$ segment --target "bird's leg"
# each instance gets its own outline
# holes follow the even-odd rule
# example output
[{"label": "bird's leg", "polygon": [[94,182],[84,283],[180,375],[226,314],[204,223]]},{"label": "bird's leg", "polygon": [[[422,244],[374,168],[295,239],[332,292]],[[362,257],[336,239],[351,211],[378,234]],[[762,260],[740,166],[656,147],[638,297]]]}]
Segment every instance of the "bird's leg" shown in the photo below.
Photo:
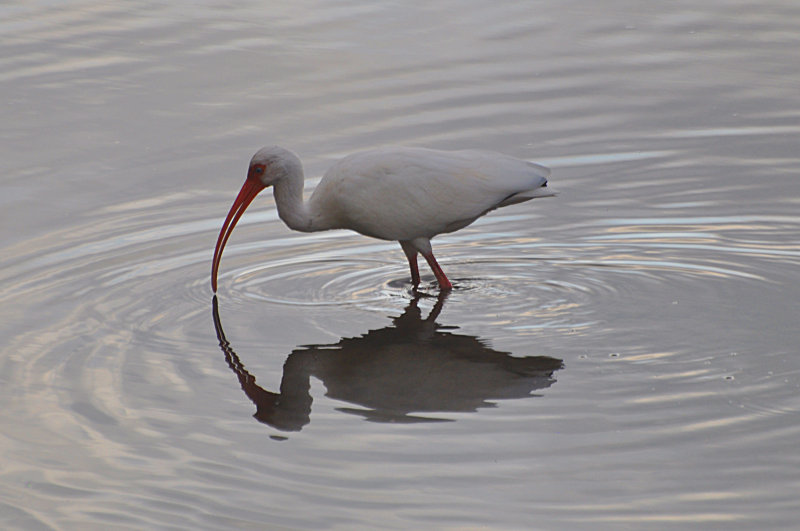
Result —
[{"label": "bird's leg", "polygon": [[437,262],[432,252],[424,252],[422,253],[432,270],[439,284],[441,290],[452,290],[452,285],[451,283]]},{"label": "bird's leg", "polygon": [[411,274],[412,283],[415,287],[419,285],[420,281],[420,277],[418,267],[417,258],[418,250],[408,241],[400,241],[401,246],[408,260]]}]

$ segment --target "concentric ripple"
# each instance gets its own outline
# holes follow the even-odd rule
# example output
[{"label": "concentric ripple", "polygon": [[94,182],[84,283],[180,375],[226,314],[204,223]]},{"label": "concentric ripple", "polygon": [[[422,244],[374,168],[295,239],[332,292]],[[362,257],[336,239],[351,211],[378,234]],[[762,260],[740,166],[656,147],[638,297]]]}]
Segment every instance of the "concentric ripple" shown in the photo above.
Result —
[{"label": "concentric ripple", "polygon": [[[798,262],[800,248],[785,236],[800,228],[798,216],[688,217],[662,212],[659,217],[581,218],[578,214],[568,227],[548,223],[554,203],[525,204],[485,218],[465,230],[435,239],[434,247],[455,288],[439,309],[440,353],[453,352],[465,341],[510,365],[522,359],[566,360],[564,368],[527,387],[487,387],[502,400],[469,395],[458,407],[431,397],[429,416],[419,415],[395,397],[385,409],[358,407],[353,396],[374,398],[399,380],[384,373],[399,369],[412,381],[431,380],[430,366],[423,363],[390,365],[364,388],[336,387],[338,373],[313,364],[334,352],[359,357],[365,352],[393,361],[399,347],[369,341],[400,326],[395,323],[414,297],[404,256],[396,243],[372,240],[343,231],[307,235],[289,232],[277,218],[268,198],[242,221],[223,256],[218,297],[226,333],[238,356],[235,361],[218,352],[211,322],[209,275],[213,245],[226,204],[208,194],[177,195],[108,206],[85,219],[7,249],[13,258],[0,274],[0,297],[8,307],[36,308],[37,314],[12,316],[8,328],[26,323],[26,330],[14,336],[4,370],[5,396],[25,396],[7,409],[10,416],[39,418],[36,432],[8,431],[20,450],[29,439],[48,440],[50,448],[82,448],[53,466],[104,469],[104,478],[81,496],[89,500],[99,491],[120,490],[152,463],[167,463],[151,473],[163,481],[219,466],[231,436],[261,444],[265,428],[250,418],[255,388],[265,397],[283,387],[284,365],[298,358],[325,376],[325,390],[307,392],[314,405],[301,416],[302,434],[341,435],[341,424],[358,419],[395,423],[451,421],[469,431],[488,409],[500,405],[491,418],[515,431],[535,419],[543,425],[564,417],[556,408],[537,416],[535,407],[524,408],[511,399],[543,394],[564,405],[575,424],[592,426],[596,419],[570,407],[570,397],[558,399],[560,380],[577,375],[582,390],[611,405],[619,427],[638,432],[637,439],[618,448],[610,434],[592,443],[610,462],[625,463],[625,449],[649,448],[666,439],[680,446],[720,429],[745,430],[800,411],[800,404],[786,389],[798,374],[752,376],[732,353],[757,351],[761,339],[746,330],[749,308],[742,309],[739,300],[785,289],[786,262]],[[722,420],[709,419],[707,408],[685,408],[686,401],[712,399],[721,385],[739,410]],[[272,461],[261,470],[264,477],[293,476],[298,496],[307,485],[302,473]],[[421,315],[431,311],[439,289],[423,264]],[[44,483],[36,503],[49,504],[51,488],[80,490],[81,482],[69,477]],[[203,494],[183,501],[173,491],[168,497],[189,514],[212,502]],[[202,463],[193,463],[183,448],[177,461],[165,438],[185,447],[201,448]],[[225,478],[252,475],[247,460],[226,464]],[[784,334],[788,322],[774,321],[767,333]],[[461,374],[486,376],[472,361]],[[590,452],[578,438],[568,453]],[[150,502],[145,498],[131,501],[129,512]],[[24,453],[15,450],[9,458],[25,463]],[[363,492],[358,483],[350,485],[349,496]],[[544,456],[557,460],[555,445]],[[712,381],[715,391],[696,387]],[[453,407],[456,413],[440,414],[442,407]],[[698,324],[699,313],[714,316]],[[586,374],[604,374],[597,383]],[[426,458],[411,451],[410,461]],[[476,461],[468,452],[458,458]]]},{"label": "concentric ripple", "polygon": [[[773,222],[782,232],[800,224],[800,218],[667,218],[644,220],[605,220],[599,225],[579,228],[588,234],[564,243],[564,235],[547,226],[534,237],[505,227],[533,217],[523,214],[510,218],[489,216],[461,232],[434,240],[435,253],[455,284],[454,298],[481,300],[484,308],[509,312],[524,310],[540,325],[565,319],[573,324],[596,322],[603,301],[659,290],[667,283],[676,295],[710,287],[697,285],[695,278],[774,284],[782,279],[769,265],[800,256],[797,246],[770,244],[764,234]],[[112,316],[119,312],[120,322],[140,313],[130,292],[155,298],[156,310],[209,300],[208,273],[210,250],[218,218],[192,219],[193,212],[212,209],[212,203],[178,197],[174,202],[143,209],[109,208],[106,214],[86,224],[69,227],[25,244],[25,249],[8,249],[15,259],[3,272],[2,297],[37,298],[56,291],[67,291],[78,297],[113,307]],[[412,292],[406,262],[396,242],[375,241],[342,230],[311,235],[291,233],[277,219],[273,208],[246,216],[223,257],[220,278],[220,294],[230,306],[249,301],[279,305],[320,306],[352,305],[370,307],[406,297]],[[421,292],[437,292],[436,283],[423,262]],[[158,298],[169,291],[170,298]]]}]

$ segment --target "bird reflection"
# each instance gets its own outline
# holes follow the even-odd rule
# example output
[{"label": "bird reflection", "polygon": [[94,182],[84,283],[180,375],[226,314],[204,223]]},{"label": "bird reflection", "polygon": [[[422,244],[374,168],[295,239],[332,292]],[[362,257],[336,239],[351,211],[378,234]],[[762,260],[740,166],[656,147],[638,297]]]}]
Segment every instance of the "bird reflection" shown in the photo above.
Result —
[{"label": "bird reflection", "polygon": [[256,378],[249,373],[227,340],[220,321],[216,295],[212,300],[213,317],[218,340],[228,365],[236,375],[244,392],[256,406],[255,419],[284,431],[298,431],[310,422],[312,399],[310,392],[310,376],[321,380],[327,391],[326,396],[359,407],[342,407],[340,411],[359,415],[371,421],[405,423],[446,421],[450,419],[418,415],[422,413],[473,412],[482,407],[495,407],[491,400],[530,397],[535,390],[547,388],[554,382],[553,372],[563,367],[562,360],[544,356],[518,357],[491,349],[480,338],[452,333],[453,327],[444,327],[435,322],[443,307],[447,296],[446,292],[441,294],[427,317],[423,319],[418,296],[414,297],[399,317],[394,318],[391,325],[353,338],[344,338],[334,344],[301,346],[290,353],[285,362],[279,392],[269,391],[256,384]]}]

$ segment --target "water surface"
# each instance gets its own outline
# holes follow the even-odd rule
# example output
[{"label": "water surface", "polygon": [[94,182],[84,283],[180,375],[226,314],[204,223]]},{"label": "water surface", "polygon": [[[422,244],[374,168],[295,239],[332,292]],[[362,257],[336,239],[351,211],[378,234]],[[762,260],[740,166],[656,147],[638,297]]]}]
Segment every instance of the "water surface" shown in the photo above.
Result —
[{"label": "water surface", "polygon": [[[797,101],[799,8],[792,2],[540,2],[509,5],[478,1],[427,4],[338,2],[123,3],[12,3],[0,8],[2,112],[0,342],[0,522],[4,528],[244,528],[737,529],[792,528],[798,519],[800,378],[796,325],[800,295],[800,106]],[[549,165],[558,197],[506,208],[434,241],[437,256],[457,289],[441,298],[427,269],[419,293],[412,291],[400,246],[344,232],[293,234],[281,224],[268,193],[253,205],[227,244],[217,300],[212,301],[209,273],[214,240],[254,151],[271,142],[293,149],[305,160],[309,189],[332,161],[355,150],[386,145],[492,149]]]}]

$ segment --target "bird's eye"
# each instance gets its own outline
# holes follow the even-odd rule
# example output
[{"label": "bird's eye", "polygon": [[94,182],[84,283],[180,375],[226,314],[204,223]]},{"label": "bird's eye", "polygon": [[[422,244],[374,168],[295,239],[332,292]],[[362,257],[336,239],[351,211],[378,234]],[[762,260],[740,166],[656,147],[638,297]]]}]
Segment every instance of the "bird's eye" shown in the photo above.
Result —
[{"label": "bird's eye", "polygon": [[256,165],[254,168],[255,173],[261,175],[259,174],[263,174],[264,170],[264,166],[262,165]]}]

